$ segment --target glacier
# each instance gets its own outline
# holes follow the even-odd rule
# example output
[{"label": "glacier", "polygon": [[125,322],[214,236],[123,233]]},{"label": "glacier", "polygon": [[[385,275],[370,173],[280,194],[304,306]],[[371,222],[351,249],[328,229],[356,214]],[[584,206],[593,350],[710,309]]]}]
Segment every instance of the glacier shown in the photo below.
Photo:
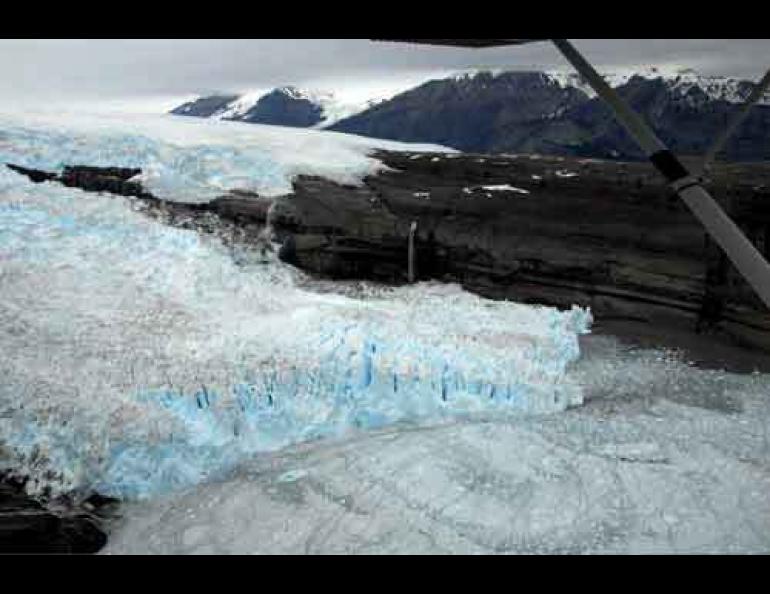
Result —
[{"label": "glacier", "polygon": [[456,151],[436,145],[407,144],[310,129],[296,129],[223,121],[137,113],[110,112],[90,113],[77,110],[52,112],[34,111],[0,114],[0,162],[57,172],[67,165],[113,166],[143,169],[140,180],[146,188],[159,198],[184,202],[207,202],[231,190],[252,191],[266,197],[277,197],[292,191],[291,181],[299,174],[321,176],[342,184],[359,185],[363,177],[384,169],[384,165],[368,155],[375,149],[451,153]]},{"label": "glacier", "polygon": [[[123,499],[120,519],[111,525],[107,553],[761,553],[770,548],[770,377],[694,369],[673,352],[631,349],[606,336],[590,336],[591,312],[577,308],[567,311],[480,299],[455,287],[428,283],[399,288],[318,281],[275,260],[260,265],[214,237],[168,227],[144,215],[132,199],[87,193],[49,183],[36,185],[0,165],[0,464],[30,478],[31,493],[83,495],[94,489]],[[141,166],[152,189],[167,199],[197,201],[234,188],[260,188],[280,196],[298,173],[310,172],[353,183],[380,166],[367,152],[384,145],[344,135],[127,114],[99,115],[0,115],[0,159],[50,169],[73,163]]]},{"label": "glacier", "polygon": [[[559,412],[584,401],[581,387],[568,372],[580,355],[578,336],[590,332],[591,312],[576,307],[569,311],[484,300],[455,287],[428,283],[396,289],[365,285],[354,295],[315,290],[312,279],[277,261],[259,266],[235,262],[229,249],[215,238],[165,226],[144,216],[130,199],[101,196],[47,183],[36,185],[5,168],[0,171],[0,369],[0,462],[29,478],[32,492],[86,493],[92,490],[126,499],[145,499],[225,477],[247,459],[294,444],[395,425],[433,423],[485,413],[524,415]],[[0,118],[0,160],[49,170],[71,163],[142,167],[153,191],[172,199],[205,199],[224,190],[251,184],[261,191],[285,191],[295,173],[307,171],[355,182],[378,166],[366,153],[382,143],[316,131],[274,130],[252,125],[143,116],[121,122],[113,118],[18,117],[12,121]]]},{"label": "glacier", "polygon": [[[404,429],[390,427],[350,439],[301,444],[248,461],[232,477],[149,502],[127,503],[123,508],[124,519],[114,525],[105,554],[766,554],[770,547],[770,448],[768,444],[770,375],[743,376],[695,369],[660,352],[630,352],[609,344],[581,359],[574,371],[603,395],[561,414],[503,419],[497,413],[465,422]],[[705,400],[699,407],[676,398],[684,393]],[[729,411],[720,409],[718,403],[733,402]]]}]

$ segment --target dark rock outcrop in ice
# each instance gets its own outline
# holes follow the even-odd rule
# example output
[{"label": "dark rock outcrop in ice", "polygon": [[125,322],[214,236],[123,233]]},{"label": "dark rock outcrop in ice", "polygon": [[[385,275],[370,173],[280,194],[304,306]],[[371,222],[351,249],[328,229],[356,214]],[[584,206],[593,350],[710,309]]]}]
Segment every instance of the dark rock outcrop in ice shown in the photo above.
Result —
[{"label": "dark rock outcrop in ice", "polygon": [[55,173],[47,172],[35,169],[28,168],[12,164],[7,164],[8,168],[15,172],[28,177],[35,183],[41,183],[58,179],[58,175]]},{"label": "dark rock outcrop in ice", "polygon": [[102,549],[108,540],[103,524],[102,514],[113,506],[115,501],[94,495],[78,506],[68,506],[60,502],[55,506],[48,505],[27,495],[24,490],[24,484],[0,472],[0,554],[43,554],[47,553],[64,554],[95,553]]}]

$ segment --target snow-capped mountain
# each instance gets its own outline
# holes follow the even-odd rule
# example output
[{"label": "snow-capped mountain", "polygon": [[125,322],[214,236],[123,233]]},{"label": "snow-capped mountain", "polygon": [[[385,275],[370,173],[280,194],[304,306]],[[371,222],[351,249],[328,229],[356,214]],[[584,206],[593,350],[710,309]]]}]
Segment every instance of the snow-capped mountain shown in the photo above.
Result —
[{"label": "snow-capped mountain", "polygon": [[295,127],[323,128],[368,109],[383,99],[378,97],[368,98],[362,101],[350,101],[342,99],[332,92],[325,90],[303,89],[292,86],[285,86],[268,91],[262,90],[252,91],[239,95],[218,95],[202,97],[172,110],[171,114],[226,120]]},{"label": "snow-capped mountain", "polygon": [[[754,88],[754,83],[727,77],[702,76],[690,70],[672,71],[644,71],[640,73],[618,73],[608,78],[620,94],[652,127],[661,139],[676,152],[701,157]],[[617,121],[606,104],[595,96],[587,102],[575,107],[548,124],[537,128],[535,134],[541,144],[551,152],[585,156],[632,158],[643,158],[642,153]],[[770,160],[770,102],[767,95],[751,112],[724,148],[727,160],[742,161]]]},{"label": "snow-capped mountain", "polygon": [[[332,126],[333,130],[396,140],[433,142],[470,152],[531,152],[629,159],[641,158],[642,154],[615,120],[611,112],[577,75],[560,72],[530,72],[472,71],[429,82]],[[690,70],[639,69],[627,72],[612,72],[605,75],[610,84],[646,118],[660,136],[676,150],[688,154],[701,155],[754,87],[754,83],[726,77],[702,76]],[[753,161],[770,159],[770,100],[766,99],[756,107],[725,149],[728,159]]]},{"label": "snow-capped mountain", "polygon": [[[171,113],[255,123],[325,129],[397,141],[435,143],[470,152],[532,152],[600,157],[638,158],[642,155],[587,84],[576,74],[564,71],[474,71],[457,72],[444,78],[429,81],[390,97],[379,97],[355,101],[342,101],[336,93],[284,87],[267,92],[252,92],[237,97],[222,95],[204,97],[178,108]],[[687,68],[641,68],[603,73],[606,79],[647,119],[659,135],[677,151],[700,155],[755,86],[753,82],[722,76],[705,76]],[[726,147],[727,158],[740,160],[770,160],[770,94],[766,95]]]},{"label": "snow-capped mountain", "polygon": [[[693,69],[685,68],[670,68],[647,67],[624,71],[616,71],[601,73],[613,88],[617,88],[627,84],[632,78],[639,78],[647,80],[661,80],[674,93],[685,96],[692,91],[702,92],[708,99],[725,101],[729,103],[741,103],[745,101],[754,86],[752,82],[724,76],[713,76],[700,74]],[[548,71],[547,75],[564,86],[572,86],[580,89],[592,98],[596,96],[589,85],[583,81],[577,73],[560,71]],[[758,104],[765,105],[770,105],[770,92]]]},{"label": "snow-capped mountain", "polygon": [[439,80],[430,81],[330,127],[332,130],[390,139],[398,138],[408,142],[423,138],[431,138],[433,142],[462,150],[485,152],[498,150],[502,138],[515,138],[520,130],[531,122],[540,122],[588,101],[588,97],[576,87],[559,85],[542,72],[506,72],[500,73],[481,72],[462,74]]},{"label": "snow-capped mountain", "polygon": [[[660,79],[673,92],[684,96],[695,89],[704,94],[711,100],[719,100],[731,103],[741,103],[745,101],[754,86],[752,82],[725,76],[703,75],[690,68],[666,67],[639,67],[629,70],[616,70],[601,73],[612,88],[620,88],[634,78],[653,80]],[[547,79],[565,88],[569,87],[579,89],[590,98],[597,96],[592,88],[575,71],[549,70],[542,73]],[[450,81],[469,81],[481,76],[496,78],[513,73],[502,69],[492,69],[488,70],[466,70],[457,72],[444,79]],[[770,105],[770,90],[758,104],[762,105]]]}]

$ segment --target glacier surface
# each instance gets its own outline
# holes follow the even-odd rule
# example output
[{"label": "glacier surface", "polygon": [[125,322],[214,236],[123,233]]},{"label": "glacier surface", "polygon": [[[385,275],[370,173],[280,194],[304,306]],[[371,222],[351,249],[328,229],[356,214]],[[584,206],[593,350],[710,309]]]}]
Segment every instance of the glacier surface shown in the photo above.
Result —
[{"label": "glacier surface", "polygon": [[[96,489],[106,495],[140,499],[220,478],[257,453],[269,452],[300,442],[399,423],[432,422],[490,411],[501,413],[550,413],[582,403],[582,390],[566,372],[579,356],[578,336],[590,330],[590,313],[577,307],[570,311],[483,300],[454,287],[427,284],[397,289],[369,287],[356,297],[319,291],[300,273],[279,263],[238,266],[223,243],[188,231],[166,227],[134,210],[131,200],[86,193],[48,183],[37,185],[4,168],[0,172],[0,374],[0,459],[32,479],[30,489],[72,492]],[[329,144],[338,173],[358,175],[372,166],[357,141],[310,131],[251,132],[253,125],[218,137],[219,145],[190,150],[200,126],[209,142],[221,123],[159,120],[150,125],[106,123],[103,132],[94,119],[57,126],[25,121],[0,128],[0,158],[46,168],[73,162],[147,167],[147,159],[184,177],[171,195],[188,199],[199,184],[219,191],[225,165],[249,171],[258,186],[271,176],[288,184],[290,170],[303,170]]]},{"label": "glacier surface", "polygon": [[742,376],[695,369],[665,353],[630,351],[610,345],[586,353],[573,371],[585,385],[587,404],[555,415],[501,419],[499,415],[412,429],[391,428],[348,439],[302,444],[248,462],[233,477],[150,502],[125,505],[123,520],[114,526],[105,553],[158,554],[766,554],[770,549],[770,375]]},{"label": "glacier surface", "polygon": [[382,169],[384,165],[367,155],[374,149],[408,150],[453,153],[451,149],[433,145],[416,145],[372,139],[332,132],[138,113],[105,112],[96,114],[74,112],[21,112],[0,116],[0,163],[8,162],[27,167],[56,171],[67,165],[138,167],[144,170],[139,180],[159,198],[188,202],[206,202],[234,189],[256,192],[264,196],[278,196],[291,192],[293,178],[300,174],[322,176],[340,183],[358,185],[363,177]]},{"label": "glacier surface", "polygon": [[[135,211],[132,200],[84,193],[51,184],[36,185],[0,166],[0,463],[31,477],[30,489],[64,491],[97,489],[126,499],[121,523],[112,527],[107,553],[766,553],[770,548],[770,375],[738,376],[694,369],[669,353],[602,346],[605,337],[587,337],[580,352],[577,337],[590,329],[590,313],[576,308],[568,312],[479,299],[455,287],[426,284],[398,289],[321,283],[279,263],[240,266],[218,239],[167,227]],[[112,114],[98,117],[50,115],[0,118],[0,159],[48,169],[74,163],[141,166],[153,191],[167,198],[194,202],[236,187],[283,193],[296,173],[315,173],[351,183],[381,165],[365,156],[373,141],[316,132]]]}]

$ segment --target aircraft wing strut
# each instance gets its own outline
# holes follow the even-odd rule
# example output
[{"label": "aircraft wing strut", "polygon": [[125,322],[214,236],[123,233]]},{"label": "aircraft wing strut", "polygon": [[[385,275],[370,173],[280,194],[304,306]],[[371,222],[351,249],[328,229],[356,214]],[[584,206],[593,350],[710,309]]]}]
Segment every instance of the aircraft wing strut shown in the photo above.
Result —
[{"label": "aircraft wing strut", "polygon": [[[672,188],[692,212],[769,309],[770,307],[770,264],[719,205],[703,186],[699,177],[694,176],[657,136],[640,115],[633,110],[569,41],[565,39],[550,39],[553,44],[591,87],[612,109],[616,117],[643,150],[651,162],[666,179]],[[748,111],[762,96],[770,84],[770,71],[754,90],[741,111],[735,115],[725,131],[715,141],[704,162],[706,167],[747,115]],[[421,44],[481,48],[516,45],[546,40],[516,39],[458,39],[452,40],[382,39],[377,41],[407,42]]]}]

